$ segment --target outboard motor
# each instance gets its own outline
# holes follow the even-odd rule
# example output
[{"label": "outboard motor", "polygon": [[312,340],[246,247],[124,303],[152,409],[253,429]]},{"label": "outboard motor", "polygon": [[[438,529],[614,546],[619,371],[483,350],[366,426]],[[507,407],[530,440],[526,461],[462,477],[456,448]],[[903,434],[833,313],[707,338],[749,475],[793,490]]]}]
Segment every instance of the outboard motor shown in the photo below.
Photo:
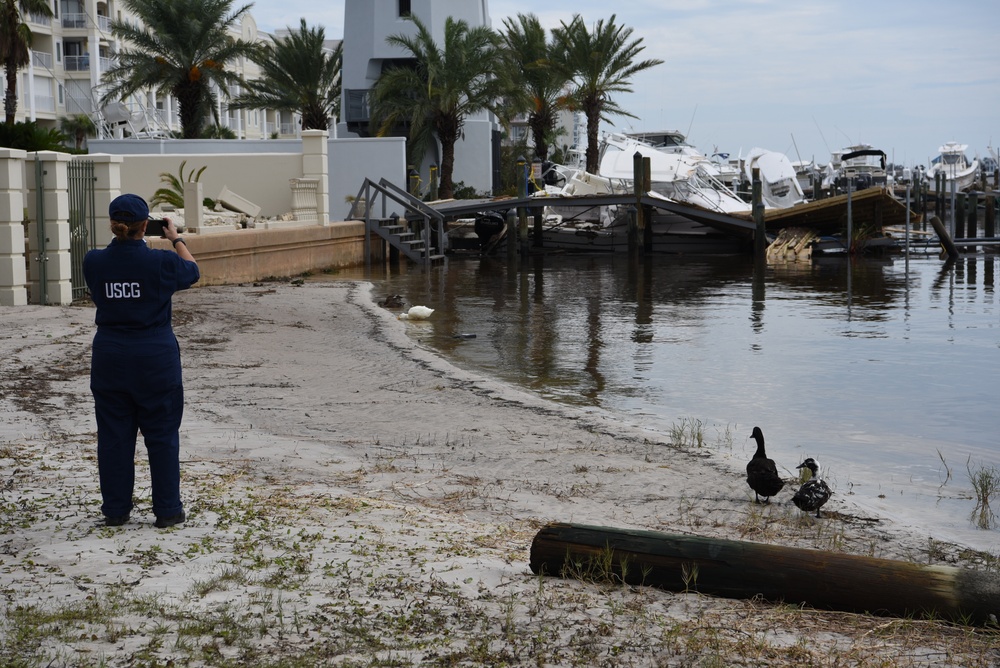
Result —
[{"label": "outboard motor", "polygon": [[490,212],[483,212],[476,215],[474,225],[474,231],[479,239],[481,249],[485,249],[498,239],[505,229],[506,225],[506,220],[504,215],[499,212],[494,211]]}]

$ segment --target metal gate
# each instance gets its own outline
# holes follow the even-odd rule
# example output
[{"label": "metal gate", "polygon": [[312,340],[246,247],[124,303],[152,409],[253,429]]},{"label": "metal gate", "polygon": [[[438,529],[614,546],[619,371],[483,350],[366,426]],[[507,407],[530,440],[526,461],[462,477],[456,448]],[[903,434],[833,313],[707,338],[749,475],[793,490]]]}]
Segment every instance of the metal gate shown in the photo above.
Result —
[{"label": "metal gate", "polygon": [[68,187],[72,294],[73,300],[86,298],[86,285],[83,274],[83,259],[85,254],[96,246],[95,188],[94,162],[85,160],[72,160],[68,165]]},{"label": "metal gate", "polygon": [[34,166],[36,190],[35,194],[36,200],[36,227],[37,255],[34,259],[38,264],[38,284],[40,293],[37,298],[38,303],[42,305],[49,304],[47,288],[48,284],[46,267],[48,261],[46,245],[44,194],[44,172],[41,160],[36,154]]}]

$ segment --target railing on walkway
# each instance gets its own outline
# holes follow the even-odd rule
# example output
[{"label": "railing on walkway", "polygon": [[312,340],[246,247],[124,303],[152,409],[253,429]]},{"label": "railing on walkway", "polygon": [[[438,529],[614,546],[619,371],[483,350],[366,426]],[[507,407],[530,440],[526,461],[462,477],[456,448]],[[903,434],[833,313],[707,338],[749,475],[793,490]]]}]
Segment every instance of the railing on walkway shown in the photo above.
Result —
[{"label": "railing on walkway", "polygon": [[[383,239],[393,248],[401,252],[413,261],[427,265],[444,260],[447,247],[447,237],[445,233],[443,216],[413,195],[383,178],[376,182],[366,178],[352,206],[348,219],[365,221],[365,245],[366,267],[370,267],[372,232]],[[403,207],[405,213],[402,217],[394,212],[391,216],[386,213],[391,201]],[[380,215],[375,215],[376,208],[380,206]]]}]

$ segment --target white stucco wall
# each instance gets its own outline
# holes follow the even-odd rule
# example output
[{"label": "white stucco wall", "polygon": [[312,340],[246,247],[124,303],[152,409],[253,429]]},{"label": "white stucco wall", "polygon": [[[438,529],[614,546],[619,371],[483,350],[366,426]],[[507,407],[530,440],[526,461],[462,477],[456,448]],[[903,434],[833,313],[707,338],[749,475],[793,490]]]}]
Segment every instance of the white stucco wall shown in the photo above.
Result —
[{"label": "white stucco wall", "polygon": [[[233,192],[260,206],[262,216],[273,217],[292,211],[289,179],[302,177],[302,140],[241,141],[232,140],[93,140],[90,152],[124,155],[121,171],[122,191],[139,194],[148,200],[161,185],[160,174],[166,172],[177,175],[181,161],[186,161],[184,173],[207,166],[200,179],[205,197],[216,198],[224,186]],[[405,138],[330,138],[328,142],[329,213],[331,221],[342,220],[349,212],[348,196],[356,196],[366,177],[376,181],[383,178],[406,189]]]},{"label": "white stucco wall", "polygon": [[164,172],[178,175],[182,161],[186,161],[184,172],[185,178],[191,170],[207,166],[199,179],[205,197],[216,199],[224,187],[261,207],[261,216],[272,217],[291,211],[291,194],[288,179],[301,177],[301,154],[240,154],[198,155],[182,154],[176,155],[142,154],[125,155],[121,171],[122,191],[137,193],[148,201],[161,185],[160,174]]}]

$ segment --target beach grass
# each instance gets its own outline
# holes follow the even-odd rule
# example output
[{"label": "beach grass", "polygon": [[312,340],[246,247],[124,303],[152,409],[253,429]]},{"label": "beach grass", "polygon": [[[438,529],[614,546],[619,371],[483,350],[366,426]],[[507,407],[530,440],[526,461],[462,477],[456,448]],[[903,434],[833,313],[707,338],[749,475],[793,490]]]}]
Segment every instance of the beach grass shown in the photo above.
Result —
[{"label": "beach grass", "polygon": [[974,494],[975,500],[975,506],[970,516],[970,520],[980,529],[989,530],[995,527],[997,523],[997,516],[991,505],[991,500],[995,499],[1000,493],[1000,470],[996,466],[981,464],[973,464],[971,457],[967,460],[967,470]]}]

